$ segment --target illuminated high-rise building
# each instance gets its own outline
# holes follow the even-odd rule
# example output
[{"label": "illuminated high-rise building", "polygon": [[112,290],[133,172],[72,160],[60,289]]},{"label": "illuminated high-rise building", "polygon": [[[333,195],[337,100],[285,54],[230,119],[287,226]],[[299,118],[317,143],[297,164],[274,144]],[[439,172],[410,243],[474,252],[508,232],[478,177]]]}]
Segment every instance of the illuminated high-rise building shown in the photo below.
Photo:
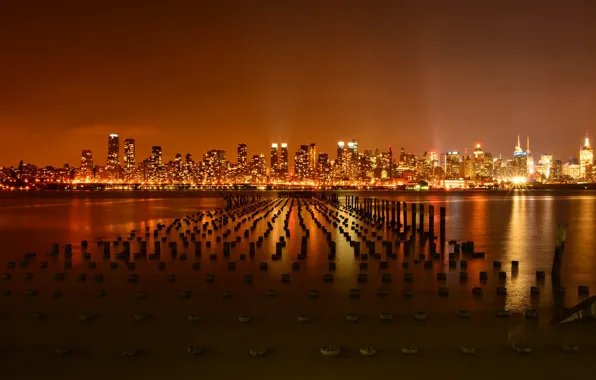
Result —
[{"label": "illuminated high-rise building", "polygon": [[543,153],[539,162],[539,170],[537,170],[538,173],[545,176],[546,180],[551,178],[552,171],[553,159],[552,154],[547,153]]},{"label": "illuminated high-rise building", "polygon": [[83,170],[88,171],[92,171],[94,166],[93,164],[92,151],[90,150],[83,150],[82,152],[80,169]]},{"label": "illuminated high-rise building", "polygon": [[162,176],[163,162],[163,154],[161,146],[153,146],[152,148],[150,160],[149,175],[150,179],[154,181],[159,181],[163,180]]},{"label": "illuminated high-rise building", "polygon": [[484,165],[483,176],[492,178],[494,173],[494,160],[492,154],[488,152],[484,152]]},{"label": "illuminated high-rise building", "polygon": [[580,150],[579,159],[580,170],[579,177],[585,179],[591,179],[592,175],[592,170],[594,161],[593,150],[590,144],[588,135],[586,133],[584,145]]},{"label": "illuminated high-rise building", "polygon": [[289,172],[288,174],[289,165],[288,161],[289,157],[288,152],[288,147],[286,143],[282,143],[281,145],[280,154],[280,162],[279,166],[280,176],[283,179],[287,179]]},{"label": "illuminated high-rise building", "polygon": [[313,175],[316,174],[317,164],[317,159],[316,144],[312,142],[309,146],[308,154],[309,158],[309,168]]},{"label": "illuminated high-rise building", "polygon": [[437,152],[435,151],[430,151],[428,155],[428,157],[431,163],[432,168],[435,168],[439,166],[439,156]]},{"label": "illuminated high-rise building", "polygon": [[325,184],[330,182],[332,177],[332,166],[327,153],[319,153],[317,160],[317,178],[320,183]]},{"label": "illuminated high-rise building", "polygon": [[460,168],[460,154],[456,151],[452,151],[445,153],[441,154],[441,167],[443,171],[445,178],[450,179],[456,179],[461,177]]},{"label": "illuminated high-rise building", "polygon": [[273,143],[271,147],[270,158],[270,177],[273,178],[277,178],[279,171],[279,148],[277,143]]},{"label": "illuminated high-rise building", "polygon": [[358,143],[356,140],[352,140],[354,141],[348,142],[348,147],[349,155],[352,160],[356,159],[358,156]]},{"label": "illuminated high-rise building", "polygon": [[82,150],[81,161],[79,173],[79,180],[90,180],[93,176],[93,171],[94,167],[93,163],[92,152],[91,150]]},{"label": "illuminated high-rise building", "polygon": [[553,179],[554,180],[559,180],[562,176],[562,167],[563,165],[561,160],[553,160],[551,164],[550,175],[549,177]]},{"label": "illuminated high-rise building", "polygon": [[245,169],[247,164],[247,146],[245,143],[241,143],[238,145],[237,158],[237,162],[238,168],[243,169]]},{"label": "illuminated high-rise building", "polygon": [[474,150],[473,155],[472,168],[473,166],[472,173],[472,177],[476,178],[480,178],[485,176],[485,155],[482,149],[480,144],[477,144]]},{"label": "illuminated high-rise building", "polygon": [[248,174],[249,178],[252,183],[264,183],[266,179],[266,160],[264,154],[258,155],[253,155],[248,165]]},{"label": "illuminated high-rise building", "polygon": [[517,145],[514,150],[514,156],[513,160],[510,164],[510,176],[515,177],[523,177],[523,178],[527,177],[528,173],[527,156],[527,152],[524,152],[521,147],[519,134],[517,140]]},{"label": "illuminated high-rise building", "polygon": [[307,179],[308,175],[309,163],[309,155],[308,157],[309,149],[309,145],[301,145],[299,150],[295,154],[294,163],[295,161],[294,168],[294,177],[298,180],[303,180]]},{"label": "illuminated high-rise building", "polygon": [[123,155],[124,163],[124,172],[127,179],[131,175],[136,165],[136,157],[135,159],[136,151],[136,146],[135,139],[125,139],[124,144],[124,157]]},{"label": "illuminated high-rise building", "polygon": [[108,140],[108,152],[106,164],[106,170],[112,175],[116,174],[120,164],[119,157],[119,138],[118,134],[110,134]]},{"label": "illuminated high-rise building", "polygon": [[160,146],[153,146],[152,149],[151,158],[151,162],[154,166],[160,168],[163,164],[163,156],[162,147]]},{"label": "illuminated high-rise building", "polygon": [[345,144],[343,141],[339,141],[337,147],[337,160],[342,160],[343,158],[345,146]]},{"label": "illuminated high-rise building", "polygon": [[223,182],[225,179],[225,171],[226,167],[225,152],[224,150],[211,150],[204,154],[204,180],[208,182]]},{"label": "illuminated high-rise building", "polygon": [[388,167],[387,171],[388,175],[387,174],[388,178],[393,178],[394,171],[393,158],[393,153],[392,148],[390,145],[388,148]]}]

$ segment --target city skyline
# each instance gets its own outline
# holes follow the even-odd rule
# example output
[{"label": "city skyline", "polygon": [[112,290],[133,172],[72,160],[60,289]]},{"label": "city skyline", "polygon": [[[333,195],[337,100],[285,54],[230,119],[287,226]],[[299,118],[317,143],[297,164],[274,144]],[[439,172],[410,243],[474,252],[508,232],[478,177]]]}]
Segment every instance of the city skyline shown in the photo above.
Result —
[{"label": "city skyline", "polygon": [[[174,160],[179,154],[189,154],[199,157],[211,150],[221,150],[229,153],[238,150],[242,144],[245,163],[252,155],[264,155],[268,157],[268,168],[273,166],[269,155],[272,149],[276,149],[279,155],[281,151],[285,149],[287,162],[294,162],[294,153],[304,147],[308,156],[307,159],[311,165],[315,163],[316,151],[330,153],[320,148],[318,143],[300,143],[295,145],[295,150],[286,142],[270,142],[268,152],[249,150],[247,143],[234,143],[234,149],[224,149],[213,147],[202,152],[193,152],[186,150],[174,152],[163,149],[163,145],[156,146],[151,142],[144,141],[144,145],[149,147],[144,157],[143,151],[138,148],[138,139],[131,137],[124,137],[118,133],[109,133],[107,148],[101,148],[97,151],[86,148],[81,149],[82,152],[94,152],[93,158],[95,165],[104,166],[109,170],[112,162],[124,169],[135,166],[139,157],[150,158],[155,152],[155,147],[160,149],[160,161],[166,162]],[[477,141],[467,147],[447,150],[429,149],[419,152],[408,150],[408,143],[402,144],[389,144],[385,146],[371,147],[365,149],[379,150],[390,149],[394,147],[404,148],[409,154],[420,155],[433,152],[440,154],[452,152],[462,154],[473,154],[474,149],[480,147],[491,152],[494,157],[502,157],[503,159],[514,158],[516,153],[529,151],[530,136],[525,136],[525,150],[521,140],[521,135],[517,133],[517,144],[505,152],[494,153],[490,146]],[[578,144],[578,150],[568,157],[557,156],[561,161],[575,160],[581,160],[580,150],[589,143],[591,136],[586,129],[581,140],[583,144]],[[343,149],[353,150],[355,144],[355,155],[358,155],[358,146],[362,146],[360,140],[355,138],[350,141],[337,141],[331,152],[335,151],[339,145]],[[77,154],[76,160],[55,165],[33,162],[24,158],[22,161],[42,166],[54,166],[59,167],[66,164],[76,167],[81,158],[81,154]],[[542,149],[534,152],[538,155],[545,154],[556,156],[553,152],[558,149]],[[4,165],[0,164],[0,167],[16,166],[14,164]],[[103,162],[102,156],[108,157]],[[94,145],[101,145],[97,141]],[[286,173],[289,168],[285,168]],[[128,159],[130,163],[126,164]]]},{"label": "city skyline", "polygon": [[136,139],[126,137],[122,150],[119,135],[113,132],[107,136],[107,152],[105,165],[100,165],[90,149],[81,149],[80,166],[66,164],[62,167],[41,167],[21,161],[17,167],[0,167],[0,186],[4,189],[26,188],[55,184],[171,184],[207,185],[212,184],[300,185],[316,186],[329,185],[367,186],[373,184],[389,187],[420,184],[444,188],[512,186],[528,183],[593,183],[596,179],[593,150],[586,130],[583,145],[576,156],[565,162],[548,153],[533,153],[530,148],[530,136],[526,137],[525,150],[519,134],[511,156],[494,155],[479,143],[472,150],[441,152],[425,151],[421,156],[407,151],[402,147],[395,151],[389,146],[384,150],[361,147],[358,140],[336,142],[336,152],[331,154],[318,150],[316,143],[302,144],[295,151],[293,161],[288,143],[271,143],[269,157],[262,154],[250,155],[246,143],[238,143],[235,158],[221,149],[213,149],[196,158],[190,153],[176,153],[174,160],[164,160],[162,145],[153,145],[149,157],[137,157]]},{"label": "city skyline", "polygon": [[134,1],[92,3],[62,0],[30,6],[22,2],[8,2],[0,15],[0,41],[4,52],[0,67],[4,79],[0,84],[0,131],[9,142],[0,152],[0,165],[16,165],[20,159],[57,166],[76,161],[80,154],[74,147],[100,152],[106,145],[98,139],[115,131],[138,140],[137,151],[146,153],[157,140],[163,146],[167,160],[171,152],[189,151],[196,155],[215,147],[232,152],[236,141],[245,141],[252,151],[267,153],[271,141],[283,141],[294,147],[301,144],[303,135],[319,143],[319,150],[332,153],[337,136],[347,139],[357,137],[362,146],[407,146],[413,152],[473,149],[476,142],[491,146],[494,155],[511,151],[511,135],[532,136],[533,147],[546,147],[554,156],[567,158],[577,152],[577,141],[571,137],[593,129],[596,121],[596,46],[588,36],[596,35],[596,25],[589,16],[596,13],[594,1],[543,1],[538,10],[533,2],[423,1],[388,1],[354,2],[337,7],[333,2],[257,0],[257,4],[240,1],[212,2],[175,1],[145,4],[141,13]]}]

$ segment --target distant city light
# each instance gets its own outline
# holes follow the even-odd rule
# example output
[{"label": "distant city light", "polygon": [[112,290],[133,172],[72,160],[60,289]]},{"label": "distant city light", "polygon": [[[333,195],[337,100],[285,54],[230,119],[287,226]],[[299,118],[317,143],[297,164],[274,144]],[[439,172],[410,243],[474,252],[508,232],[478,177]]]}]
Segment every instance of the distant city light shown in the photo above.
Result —
[{"label": "distant city light", "polygon": [[239,143],[232,159],[221,149],[209,150],[196,159],[189,153],[184,156],[178,153],[168,162],[160,145],[153,145],[145,159],[137,159],[137,141],[127,135],[122,148],[118,134],[109,134],[105,165],[98,164],[100,160],[88,149],[81,150],[80,165],[76,167],[66,164],[62,167],[39,167],[21,161],[17,167],[0,167],[0,188],[19,191],[53,188],[85,190],[109,188],[114,189],[165,189],[210,187],[228,188],[247,185],[258,188],[265,186],[304,188],[322,188],[333,186],[362,189],[373,187],[413,189],[451,189],[524,187],[542,183],[595,183],[596,179],[593,149],[586,138],[578,156],[565,163],[544,152],[539,160],[534,158],[529,148],[529,138],[525,150],[521,147],[519,135],[511,158],[495,157],[477,143],[473,152],[449,151],[442,154],[432,149],[419,156],[409,153],[402,147],[398,154],[389,147],[386,151],[368,149],[362,150],[356,138],[346,143],[340,140],[337,144],[337,151],[331,154],[318,151],[315,143],[306,143],[290,148],[287,143],[272,143],[268,159],[264,154],[248,155],[247,143]]}]

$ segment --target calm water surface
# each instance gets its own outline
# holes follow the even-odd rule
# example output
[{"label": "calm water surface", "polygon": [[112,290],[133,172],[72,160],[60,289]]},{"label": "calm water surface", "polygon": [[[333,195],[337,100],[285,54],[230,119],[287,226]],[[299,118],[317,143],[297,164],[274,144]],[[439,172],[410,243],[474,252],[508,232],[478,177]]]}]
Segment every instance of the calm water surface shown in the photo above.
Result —
[{"label": "calm water surface", "polygon": [[[158,270],[156,260],[137,259],[138,284],[128,284],[125,277],[131,272],[122,265],[110,270],[109,261],[103,260],[96,239],[114,240],[118,235],[126,238],[131,230],[143,231],[148,226],[152,231],[159,222],[169,224],[172,219],[224,206],[217,193],[84,194],[17,194],[0,196],[0,265],[5,269],[6,261],[19,261],[25,252],[38,252],[38,258],[30,267],[13,269],[13,281],[0,283],[15,293],[0,300],[0,318],[5,326],[14,326],[3,331],[4,357],[11,357],[11,370],[34,377],[38,372],[18,366],[28,355],[62,376],[74,375],[92,367],[98,379],[116,369],[155,379],[173,375],[185,379],[199,369],[213,378],[246,378],[242,369],[252,369],[270,377],[355,378],[365,374],[387,374],[394,370],[396,357],[403,374],[416,374],[424,355],[404,361],[398,349],[410,343],[423,347],[445,370],[475,376],[498,358],[520,368],[515,372],[521,376],[532,373],[532,365],[554,372],[566,373],[557,347],[566,341],[582,344],[582,351],[563,360],[579,369],[596,351],[591,338],[595,332],[593,325],[555,326],[549,323],[555,305],[572,306],[582,299],[577,293],[577,285],[587,285],[596,290],[596,194],[591,192],[452,193],[346,193],[402,202],[435,204],[438,234],[438,207],[447,207],[447,240],[474,240],[476,250],[486,252],[486,259],[469,260],[467,282],[459,282],[460,268],[448,269],[447,260],[434,262],[432,270],[414,263],[414,257],[404,257],[403,250],[398,250],[398,260],[390,261],[389,270],[379,271],[372,260],[368,271],[360,271],[348,241],[311,206],[316,218],[332,232],[332,239],[338,243],[334,284],[323,284],[322,276],[328,273],[328,246],[323,232],[318,229],[304,205],[300,213],[311,233],[308,244],[308,259],[294,272],[291,266],[300,250],[298,207],[295,201],[287,223],[291,232],[282,260],[270,262],[270,255],[283,232],[283,222],[291,204],[280,201],[272,209],[279,212],[273,231],[253,260],[239,261],[239,253],[248,253],[248,243],[263,233],[271,214],[233,250],[231,260],[238,262],[235,272],[227,269],[227,260],[221,259],[221,245],[216,244],[214,236],[200,240],[213,240],[213,249],[204,249],[201,259],[189,254],[188,261],[162,254],[161,260],[167,263],[166,270]],[[536,282],[536,270],[550,271],[557,223],[568,223],[568,244],[563,269],[564,298],[554,297],[548,277],[544,283]],[[83,348],[87,354],[68,359],[71,373],[56,363],[51,348],[64,344]],[[148,358],[140,368],[124,362],[113,354],[129,346],[148,348]],[[44,258],[52,243],[73,244],[73,269],[63,270],[64,256]],[[346,359],[331,363],[317,353],[318,347],[329,342],[348,348]],[[183,351],[188,343],[210,347],[207,356],[211,365],[189,362]],[[251,342],[276,349],[271,358],[256,364],[246,353]],[[359,346],[373,344],[384,353],[370,365],[356,354]],[[512,343],[521,342],[536,345],[536,355],[524,359],[507,349]],[[463,343],[477,347],[483,354],[461,367],[462,357],[456,348]],[[81,239],[90,241],[89,249],[98,269],[88,269],[80,248]],[[94,311],[102,314],[102,318],[88,325],[77,320],[78,313]],[[143,311],[156,317],[143,325],[132,321],[132,313]],[[250,327],[237,322],[238,314],[254,314],[255,322]],[[501,260],[507,280],[498,280],[492,261]],[[341,319],[349,311],[361,315],[361,323],[349,324]],[[429,318],[426,323],[413,322],[413,311],[427,311]],[[382,311],[395,314],[394,323],[382,324],[377,317]],[[191,312],[203,315],[202,323],[190,326],[185,319]],[[536,308],[541,316],[538,321],[524,319],[524,310]],[[31,321],[26,316],[34,310],[49,314],[43,321]],[[297,314],[309,314],[314,322],[302,326],[294,320]],[[471,310],[473,318],[468,322],[455,317],[459,309]],[[499,319],[493,314],[500,308],[513,311],[511,319]],[[363,296],[355,301],[347,296],[349,289],[359,287]],[[24,289],[39,288],[39,296],[30,299],[22,296]],[[99,300],[89,296],[94,290],[105,289],[109,297]],[[471,295],[471,287],[483,286],[485,296],[480,299]],[[226,363],[229,359],[243,364],[215,370],[215,363]],[[192,290],[192,301],[180,301],[179,290]],[[321,299],[313,300],[305,296],[309,289],[320,289]],[[511,374],[498,366],[488,377],[495,378]],[[437,297],[439,285],[449,286],[450,297]],[[150,295],[146,301],[135,300],[134,294],[142,289]],[[66,282],[53,281],[54,272],[67,272]],[[507,286],[509,295],[502,297],[495,294],[496,286]],[[103,285],[92,282],[93,273],[105,274]],[[84,284],[73,280],[77,273],[87,273],[88,279]],[[529,286],[540,286],[541,295],[530,297]],[[411,272],[415,280],[407,285],[403,280],[403,272]],[[281,273],[291,273],[291,284],[281,284]],[[367,273],[367,284],[356,284],[358,273]],[[381,283],[381,273],[392,273],[393,282]],[[487,271],[490,279],[485,284],[479,281],[479,272]],[[65,294],[57,301],[49,293],[60,288]],[[439,284],[436,272],[447,272],[447,281]],[[251,222],[244,223],[231,237],[240,236]],[[215,274],[215,284],[205,284],[204,275]],[[414,289],[415,297],[403,298],[403,289]],[[233,299],[221,299],[221,291],[233,291]],[[258,262],[269,262],[269,271],[259,271]],[[243,276],[251,273],[254,284],[243,284]],[[379,287],[388,290],[388,297],[376,297]],[[273,289],[279,294],[274,299],[265,296],[266,290]],[[49,260],[49,269],[40,269],[37,261]],[[177,274],[175,283],[166,283],[165,275]],[[519,260],[519,271],[511,271],[511,260]],[[34,280],[22,280],[22,273],[34,274]],[[212,262],[207,255],[218,252],[220,258]],[[419,253],[428,252],[427,244],[416,248]],[[289,375],[288,366],[303,363]],[[385,239],[392,239],[390,231],[380,231]],[[138,250],[138,242],[132,241],[131,253]],[[192,263],[200,263],[200,270],[192,270]],[[401,262],[409,262],[410,268],[402,269]],[[164,362],[169,370],[154,366]],[[176,232],[167,238],[175,242]]]}]

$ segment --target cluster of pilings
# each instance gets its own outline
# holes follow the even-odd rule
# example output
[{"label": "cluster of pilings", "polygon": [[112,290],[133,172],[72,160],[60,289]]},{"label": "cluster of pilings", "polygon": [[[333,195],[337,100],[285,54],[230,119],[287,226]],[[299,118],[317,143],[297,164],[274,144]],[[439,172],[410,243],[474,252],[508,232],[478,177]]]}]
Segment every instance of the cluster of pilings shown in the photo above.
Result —
[{"label": "cluster of pilings", "polygon": [[[410,233],[411,238],[414,240],[418,237],[423,245],[426,240],[432,241],[431,252],[433,252],[434,246],[434,241],[438,238],[435,235],[435,207],[432,205],[428,205],[428,214],[425,214],[425,205],[421,203],[411,203],[409,209],[411,217],[408,221],[408,202],[403,202],[366,197],[361,199],[357,196],[345,195],[345,202],[346,206],[360,215],[372,221],[390,226],[394,232],[401,233]],[[445,254],[446,232],[446,207],[440,207],[439,212],[439,245],[441,254]],[[428,215],[428,231],[425,230],[425,225],[426,215]]]},{"label": "cluster of pilings", "polygon": [[257,201],[261,199],[261,197],[258,193],[254,195],[249,196],[242,194],[229,194],[227,195],[222,192],[220,192],[221,197],[223,198],[226,204],[226,208],[227,210],[240,208],[248,205],[253,202]]}]

